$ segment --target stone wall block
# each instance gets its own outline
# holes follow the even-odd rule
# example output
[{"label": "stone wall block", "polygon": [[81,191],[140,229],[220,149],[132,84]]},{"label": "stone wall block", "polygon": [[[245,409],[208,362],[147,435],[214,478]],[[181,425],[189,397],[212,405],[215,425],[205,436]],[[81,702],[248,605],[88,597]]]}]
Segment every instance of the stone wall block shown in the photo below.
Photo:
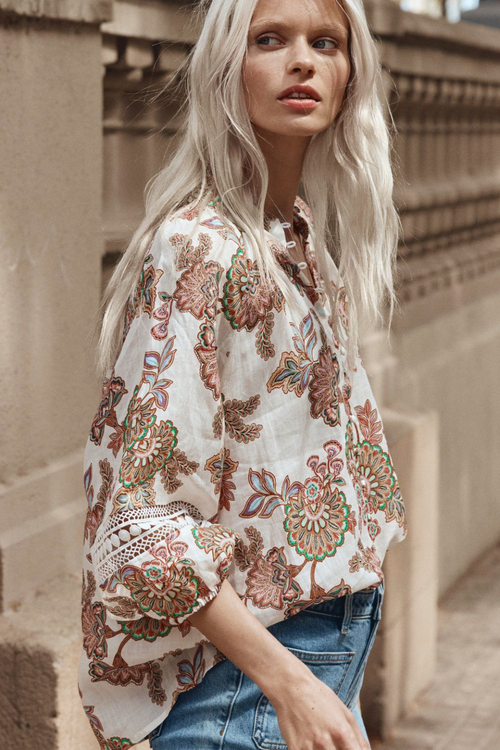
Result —
[{"label": "stone wall block", "polygon": [[438,417],[435,412],[422,413],[381,409],[390,451],[398,476],[407,511],[408,533],[406,539],[388,550],[383,567],[386,583],[386,591],[382,608],[382,618],[368,663],[361,695],[363,714],[367,728],[375,736],[387,738],[398,719],[408,711],[413,701],[431,682],[435,674],[437,627],[437,610],[438,486],[439,468]]},{"label": "stone wall block", "polygon": [[13,14],[20,16],[42,19],[72,21],[95,24],[111,20],[113,16],[113,0],[0,0],[0,13]]}]

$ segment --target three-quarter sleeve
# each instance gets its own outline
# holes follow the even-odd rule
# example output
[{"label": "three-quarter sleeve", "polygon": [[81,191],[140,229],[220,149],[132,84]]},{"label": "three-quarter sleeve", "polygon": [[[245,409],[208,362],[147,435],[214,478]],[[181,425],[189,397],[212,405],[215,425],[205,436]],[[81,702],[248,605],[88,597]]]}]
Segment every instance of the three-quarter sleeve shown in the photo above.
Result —
[{"label": "three-quarter sleeve", "polygon": [[101,516],[90,525],[92,563],[100,596],[108,616],[119,621],[151,618],[168,622],[170,626],[179,624],[217,595],[232,562],[237,533],[217,522],[224,450],[224,435],[217,347],[220,319],[219,303],[224,276],[224,238],[211,229],[195,228],[193,221],[176,219],[163,223],[155,234],[133,297],[126,311],[123,346],[114,368],[104,383],[101,407],[95,421],[91,438],[100,458],[93,463],[94,476],[87,478],[96,496],[92,512]]}]

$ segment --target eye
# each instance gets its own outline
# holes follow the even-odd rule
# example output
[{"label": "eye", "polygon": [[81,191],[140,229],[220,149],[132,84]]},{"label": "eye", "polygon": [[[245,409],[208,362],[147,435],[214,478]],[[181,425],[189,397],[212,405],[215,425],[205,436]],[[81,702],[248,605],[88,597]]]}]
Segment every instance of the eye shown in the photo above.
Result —
[{"label": "eye", "polygon": [[[328,50],[335,49],[339,47],[339,43],[334,40],[330,39],[321,39],[316,41],[314,44],[317,44],[324,45],[319,48],[323,50]],[[329,44],[334,46],[325,46]]]},{"label": "eye", "polygon": [[256,44],[263,46],[269,46],[267,47],[276,46],[271,44],[273,40],[279,44],[279,40],[275,37],[268,35],[263,35],[256,40]]}]

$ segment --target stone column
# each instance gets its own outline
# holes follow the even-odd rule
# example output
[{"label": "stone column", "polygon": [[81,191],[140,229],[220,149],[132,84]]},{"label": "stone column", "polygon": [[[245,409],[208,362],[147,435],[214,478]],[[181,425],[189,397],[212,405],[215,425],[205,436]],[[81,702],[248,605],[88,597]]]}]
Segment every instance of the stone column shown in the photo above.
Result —
[{"label": "stone column", "polygon": [[[102,73],[100,23],[111,18],[111,0],[0,0],[0,185],[0,266],[2,294],[0,298],[0,381],[2,385],[2,450],[0,456],[0,655],[0,746],[5,750],[38,747],[83,750],[83,743],[69,741],[68,713],[61,716],[61,700],[77,701],[76,679],[67,662],[71,642],[79,639],[78,590],[74,577],[79,568],[85,508],[82,486],[82,450],[99,394],[93,370],[94,348],[90,333],[96,325],[99,302],[102,247]],[[68,590],[67,581],[73,575],[73,584]]]},{"label": "stone column", "polygon": [[[408,535],[403,542],[388,550],[384,559],[385,593],[382,608],[382,618],[367,666],[360,698],[365,725],[371,736],[387,739],[398,720],[418,696],[433,680],[436,668],[438,580],[439,414],[435,411],[425,412],[404,408],[404,398],[397,400],[400,362],[388,342],[386,332],[365,323],[361,352],[382,417],[389,449],[398,478],[407,513]],[[396,401],[397,408],[391,405]]]}]

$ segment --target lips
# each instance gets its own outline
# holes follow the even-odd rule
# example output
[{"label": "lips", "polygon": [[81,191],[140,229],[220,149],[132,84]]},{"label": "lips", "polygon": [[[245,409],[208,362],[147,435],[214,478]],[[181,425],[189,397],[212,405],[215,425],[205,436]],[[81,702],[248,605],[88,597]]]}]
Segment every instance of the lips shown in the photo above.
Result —
[{"label": "lips", "polygon": [[[321,98],[317,91],[312,87],[307,85],[295,85],[285,89],[277,98],[281,100],[288,97],[292,94],[296,93],[303,94],[307,95],[310,99],[317,101],[321,101]],[[297,100],[300,101],[300,98]]]}]

